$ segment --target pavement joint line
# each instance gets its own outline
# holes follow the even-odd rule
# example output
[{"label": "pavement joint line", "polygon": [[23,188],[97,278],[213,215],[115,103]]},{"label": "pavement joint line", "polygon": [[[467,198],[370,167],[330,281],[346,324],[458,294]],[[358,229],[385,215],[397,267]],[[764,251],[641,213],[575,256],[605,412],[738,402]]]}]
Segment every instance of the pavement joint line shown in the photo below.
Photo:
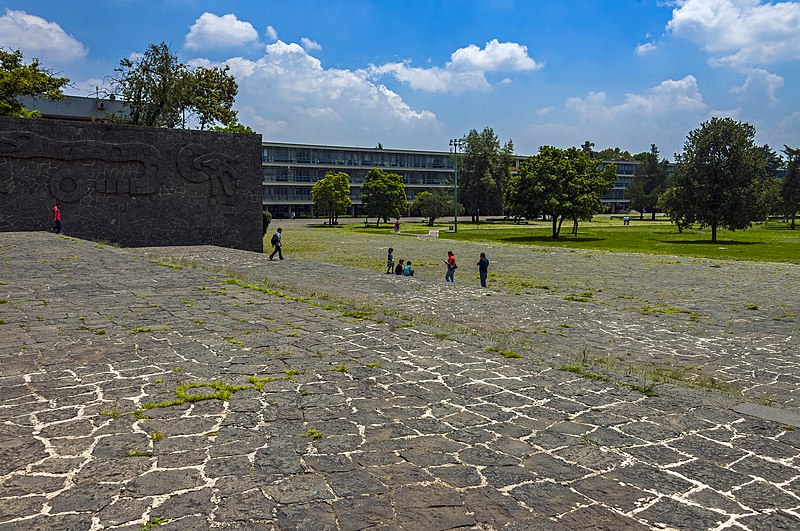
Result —
[{"label": "pavement joint line", "polygon": [[[797,419],[794,350],[787,324],[729,312],[726,298],[748,297],[754,286],[736,279],[763,273],[766,292],[775,274],[784,297],[799,283],[790,281],[800,267],[771,272],[757,264],[725,264],[714,270],[734,278],[727,288],[699,275],[696,293],[708,281],[716,292],[697,294],[696,308],[719,319],[693,324],[680,315],[644,315],[610,304],[584,306],[552,294],[493,293],[489,300],[465,282],[450,287],[422,272],[414,283],[384,280],[365,270],[289,258],[277,267],[259,255],[215,248],[106,249],[35,233],[0,233],[0,300],[0,369],[0,528],[23,524],[30,529],[138,529],[158,517],[174,528],[302,527],[304,522],[333,529],[385,526],[396,528],[577,528],[592,524],[608,528],[795,529],[800,521],[800,432],[784,419]],[[666,360],[700,360],[717,381],[739,381],[785,407],[761,409],[723,393],[659,383],[657,397],[553,368],[558,363],[610,358],[620,350],[631,352],[632,362],[664,370]],[[295,300],[231,285],[219,290],[219,271],[267,281],[292,298],[305,286],[353,308],[390,311],[398,299],[427,322],[403,329],[401,317],[384,317],[385,323],[368,322]],[[236,393],[226,400],[208,400],[147,411],[150,418],[101,415],[112,407],[124,411],[172,397],[176,385],[219,380],[230,386],[295,370],[305,372]],[[548,365],[507,358],[484,349],[515,334],[525,336],[521,352]],[[201,262],[215,273],[195,267],[176,270],[137,258]],[[553,253],[537,268],[558,275],[567,254]],[[442,242],[419,242],[420,254],[429,248],[439,253]],[[613,278],[618,258],[610,255],[603,267]],[[131,450],[148,450],[150,456],[126,457]],[[682,262],[675,273],[685,275],[693,266]],[[301,435],[310,430],[323,435],[317,441]],[[534,333],[542,325],[560,333]],[[595,291],[598,300],[614,286]],[[455,248],[462,257],[471,247]]]}]

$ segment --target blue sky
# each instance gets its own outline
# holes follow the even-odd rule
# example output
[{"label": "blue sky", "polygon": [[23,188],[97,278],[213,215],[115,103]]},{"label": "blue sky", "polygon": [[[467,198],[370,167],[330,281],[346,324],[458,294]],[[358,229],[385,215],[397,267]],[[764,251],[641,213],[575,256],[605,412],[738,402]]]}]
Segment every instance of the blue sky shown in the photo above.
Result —
[{"label": "blue sky", "polygon": [[618,147],[636,154],[655,143],[669,160],[681,150],[687,134],[712,116],[729,116],[755,125],[759,144],[769,143],[776,150],[800,144],[800,3],[751,0],[497,0],[360,1],[110,0],[0,0],[0,46],[20,50],[74,81],[67,93],[87,95],[104,86],[120,59],[145,50],[148,44],[166,41],[182,61],[195,65],[229,65],[240,86],[236,106],[240,120],[272,141],[412,149],[447,150],[449,139],[490,125],[503,142],[513,140],[517,154],[534,155],[541,145],[568,147],[592,140],[597,148]]}]

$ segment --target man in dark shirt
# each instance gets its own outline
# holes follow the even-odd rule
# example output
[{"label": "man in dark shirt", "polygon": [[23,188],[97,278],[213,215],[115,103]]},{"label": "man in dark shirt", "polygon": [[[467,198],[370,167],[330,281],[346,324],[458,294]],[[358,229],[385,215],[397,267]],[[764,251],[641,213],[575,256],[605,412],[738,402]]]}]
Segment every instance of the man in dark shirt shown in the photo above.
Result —
[{"label": "man in dark shirt", "polygon": [[489,262],[486,257],[485,253],[481,252],[480,255],[480,259],[478,263],[481,286],[486,288],[486,281],[488,274],[488,270]]}]

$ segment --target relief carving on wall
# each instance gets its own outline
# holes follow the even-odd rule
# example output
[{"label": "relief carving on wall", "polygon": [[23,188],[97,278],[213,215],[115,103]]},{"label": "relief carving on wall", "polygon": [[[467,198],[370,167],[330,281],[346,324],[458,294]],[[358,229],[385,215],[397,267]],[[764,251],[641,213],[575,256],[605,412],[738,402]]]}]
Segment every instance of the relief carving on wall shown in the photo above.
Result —
[{"label": "relief carving on wall", "polygon": [[202,144],[193,143],[185,146],[181,149],[177,157],[177,163],[178,171],[185,180],[194,183],[209,182],[211,197],[215,198],[223,194],[231,198],[235,193],[238,186],[239,175],[235,167],[240,163],[240,157],[224,153],[212,152]]},{"label": "relief carving on wall", "polygon": [[159,183],[158,177],[161,155],[155,147],[140,142],[112,143],[93,140],[65,141],[49,138],[25,131],[0,132],[0,168],[7,166],[6,171],[0,171],[0,192],[7,193],[13,191],[15,177],[23,178],[22,173],[30,170],[13,163],[12,159],[47,162],[38,164],[38,171],[49,180],[49,188],[54,197],[63,202],[75,202],[85,196],[91,188],[100,193],[111,194],[148,195],[157,192]]}]

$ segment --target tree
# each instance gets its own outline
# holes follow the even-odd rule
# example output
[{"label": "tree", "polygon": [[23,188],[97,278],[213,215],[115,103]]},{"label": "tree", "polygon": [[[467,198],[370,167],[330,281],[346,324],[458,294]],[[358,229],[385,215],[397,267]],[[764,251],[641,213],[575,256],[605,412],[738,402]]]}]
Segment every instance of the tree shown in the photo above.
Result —
[{"label": "tree", "polygon": [[201,130],[218,123],[231,124],[236,122],[236,112],[232,108],[238,88],[234,77],[228,73],[228,68],[210,68],[198,67],[193,69],[179,61],[176,55],[171,52],[167,43],[150,44],[144,54],[133,59],[123,58],[110,81],[124,101],[128,111],[127,116],[117,116],[115,120],[133,125],[141,125],[159,127],[186,128],[187,122],[194,118]]},{"label": "tree", "polygon": [[478,222],[478,213],[482,210],[485,214],[501,212],[503,207],[502,199],[506,184],[511,174],[513,151],[513,144],[511,140],[502,146],[491,127],[485,127],[481,133],[473,129],[466,136],[464,153],[458,159],[458,196],[466,211],[472,215],[472,220]]},{"label": "tree", "polygon": [[442,190],[436,190],[432,192],[425,191],[418,194],[412,203],[410,208],[413,210],[418,210],[422,216],[428,218],[428,225],[433,226],[435,219],[451,214],[455,214],[452,195]]},{"label": "tree", "polygon": [[623,151],[618,147],[614,148],[607,148],[597,152],[593,152],[594,156],[593,158],[603,161],[632,161],[636,159],[627,151]]},{"label": "tree", "polygon": [[248,126],[237,122],[233,122],[223,126],[210,126],[209,131],[220,132],[243,133],[248,134],[257,134],[257,132]]},{"label": "tree", "polygon": [[680,219],[686,224],[697,222],[702,227],[711,227],[711,241],[716,243],[718,227],[733,230],[747,229],[755,220],[766,218],[764,195],[768,184],[763,153],[754,143],[755,129],[752,125],[729,118],[714,118],[689,133],[684,144],[684,152],[677,157],[677,170],[672,177],[672,188],[669,214],[672,219]]},{"label": "tree", "polygon": [[664,192],[667,175],[667,160],[659,161],[659,150],[655,144],[651,144],[651,149],[649,153],[644,153],[637,156],[640,161],[632,181],[625,191],[625,196],[629,198],[631,207],[639,211],[641,219],[645,211],[651,211],[652,219],[655,220],[659,195]]},{"label": "tree", "polygon": [[344,213],[347,207],[351,205],[349,177],[347,173],[341,172],[336,173],[328,172],[325,177],[316,182],[311,191],[315,207],[318,211],[327,212],[329,219],[329,225],[333,225],[338,219],[338,214]]},{"label": "tree", "polygon": [[376,216],[376,227],[378,226],[381,218],[388,221],[389,217],[399,217],[401,212],[407,210],[408,205],[402,176],[391,173],[386,173],[379,169],[373,168],[368,171],[361,188],[361,199],[367,212]]},{"label": "tree", "polygon": [[226,64],[225,68],[198,68],[187,72],[184,82],[188,89],[188,97],[185,106],[195,114],[201,130],[216,123],[229,124],[236,123],[237,113],[232,108],[238,88],[235,78],[229,74],[229,68]]},{"label": "tree", "polygon": [[42,67],[39,60],[35,58],[27,65],[23,63],[23,55],[20,50],[8,51],[0,48],[0,115],[18,117],[35,117],[40,114],[36,111],[28,111],[22,104],[17,101],[17,97],[24,96],[41,97],[45,99],[56,101],[63,97],[62,88],[70,82],[68,78],[54,76],[53,72]]},{"label": "tree", "polygon": [[506,191],[505,200],[514,213],[532,218],[542,215],[549,217],[552,222],[552,238],[558,238],[563,219],[573,219],[573,233],[577,235],[577,227],[580,220],[590,219],[594,214],[604,211],[599,196],[610,188],[616,177],[614,164],[608,165],[602,170],[599,169],[601,161],[594,159],[584,150],[573,147],[565,150],[549,146],[542,146],[537,154],[522,163],[518,173],[511,178]]},{"label": "tree", "polygon": [[798,167],[800,164],[800,148],[790,148],[785,145],[784,153],[786,153],[788,160],[787,171],[781,185],[781,191],[780,193],[784,212],[791,218],[791,229],[795,229],[795,221],[797,213],[800,209],[800,170]]}]

